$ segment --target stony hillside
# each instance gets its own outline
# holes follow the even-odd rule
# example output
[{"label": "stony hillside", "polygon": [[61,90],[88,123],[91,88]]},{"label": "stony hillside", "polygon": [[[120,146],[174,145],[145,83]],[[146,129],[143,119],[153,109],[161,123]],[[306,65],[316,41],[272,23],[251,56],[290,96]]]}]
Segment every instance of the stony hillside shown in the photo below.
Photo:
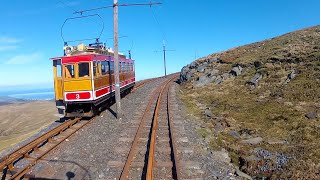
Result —
[{"label": "stony hillside", "polygon": [[197,129],[200,135],[208,141],[209,148],[213,151],[224,149],[228,151],[234,165],[238,166],[242,171],[255,178],[270,177],[291,178],[295,179],[300,178],[320,179],[320,55],[320,26],[315,26],[263,41],[235,48],[222,52],[209,55],[193,62],[183,68],[180,75],[181,89],[180,94],[181,98],[188,108],[190,114],[200,117],[202,126]]}]

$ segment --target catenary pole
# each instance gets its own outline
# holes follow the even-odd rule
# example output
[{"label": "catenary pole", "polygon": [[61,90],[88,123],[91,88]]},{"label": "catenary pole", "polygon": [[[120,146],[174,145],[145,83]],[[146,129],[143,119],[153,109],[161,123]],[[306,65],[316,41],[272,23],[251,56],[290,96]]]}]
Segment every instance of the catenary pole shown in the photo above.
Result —
[{"label": "catenary pole", "polygon": [[118,0],[114,0],[114,7],[113,5],[114,13],[114,68],[115,90],[115,94],[117,119],[121,119],[122,114],[121,107],[120,87],[119,72],[119,64],[118,45]]},{"label": "catenary pole", "polygon": [[163,51],[164,55],[163,53],[164,59],[164,65],[165,75],[165,79],[167,77],[166,68],[166,54],[165,41],[163,41]]},{"label": "catenary pole", "polygon": [[[166,49],[166,43],[164,39],[163,41],[163,48],[162,53],[163,51],[163,57],[164,63],[163,61],[164,65],[164,67],[165,79],[167,77],[166,68],[166,53],[169,51],[176,51],[174,50],[170,50]],[[157,52],[162,52],[160,50],[158,51],[154,51]]]}]

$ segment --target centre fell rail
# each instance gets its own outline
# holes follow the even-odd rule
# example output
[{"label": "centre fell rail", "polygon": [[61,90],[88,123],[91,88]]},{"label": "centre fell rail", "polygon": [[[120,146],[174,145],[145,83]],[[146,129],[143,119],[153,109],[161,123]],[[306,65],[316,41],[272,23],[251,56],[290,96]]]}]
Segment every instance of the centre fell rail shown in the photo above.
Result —
[{"label": "centre fell rail", "polygon": [[[157,179],[180,179],[180,166],[178,160],[176,147],[173,132],[170,108],[169,97],[169,91],[170,83],[178,77],[174,75],[173,77],[165,81],[152,95],[150,99],[143,115],[135,136],[120,178],[121,180],[128,179],[133,179],[140,178],[133,174],[132,169],[133,161],[137,161],[138,157],[137,152],[139,148],[144,145],[140,142],[141,138],[148,138],[148,143],[144,159],[139,161],[144,161],[144,166],[141,178],[149,180],[156,178]],[[159,173],[156,169],[160,166],[167,168],[168,173]],[[146,127],[149,127],[150,124],[149,137],[141,136],[146,133]],[[151,121],[148,121],[148,118],[151,118]],[[151,110],[152,116],[150,113]]]}]

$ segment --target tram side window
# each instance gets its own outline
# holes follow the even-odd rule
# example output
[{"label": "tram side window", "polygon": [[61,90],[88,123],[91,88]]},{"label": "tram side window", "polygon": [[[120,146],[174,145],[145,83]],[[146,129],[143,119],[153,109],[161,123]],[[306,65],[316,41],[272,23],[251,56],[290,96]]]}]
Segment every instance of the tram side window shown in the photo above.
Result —
[{"label": "tram side window", "polygon": [[71,65],[66,65],[65,68],[65,77],[68,78],[74,78],[75,76],[74,68],[74,64],[69,64]]},{"label": "tram side window", "polygon": [[121,74],[122,71],[122,62],[119,62],[119,64],[118,69]]},{"label": "tram side window", "polygon": [[54,67],[56,67],[56,77],[60,78],[62,75],[62,69],[61,60],[54,60],[53,63]]},{"label": "tram side window", "polygon": [[95,61],[97,62],[93,62],[93,73],[95,77],[98,77],[101,73],[100,74],[101,62],[99,61]]},{"label": "tram side window", "polygon": [[122,72],[125,72],[125,62],[120,63],[122,64],[121,69]]},{"label": "tram side window", "polygon": [[108,75],[110,72],[110,62],[108,61],[106,61],[106,71]]},{"label": "tram side window", "polygon": [[79,70],[79,77],[89,77],[89,63],[80,63],[78,64]]},{"label": "tram side window", "polygon": [[97,62],[93,62],[93,73],[96,78],[97,75],[97,68],[98,70]]},{"label": "tram side window", "polygon": [[114,61],[110,61],[110,73],[113,74],[114,72]]},{"label": "tram side window", "polygon": [[108,65],[108,61],[102,61],[101,65],[102,67],[102,75],[103,75],[107,74],[109,69]]}]

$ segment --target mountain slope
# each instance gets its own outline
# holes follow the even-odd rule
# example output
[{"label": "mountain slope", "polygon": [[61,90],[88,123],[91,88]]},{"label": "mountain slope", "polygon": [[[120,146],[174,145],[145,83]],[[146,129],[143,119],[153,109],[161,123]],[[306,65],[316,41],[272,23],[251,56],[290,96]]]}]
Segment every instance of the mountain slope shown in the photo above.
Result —
[{"label": "mountain slope", "polygon": [[182,83],[180,96],[189,109],[190,113],[203,118],[203,128],[198,129],[199,134],[210,141],[212,151],[223,148],[229,151],[232,161],[236,165],[243,171],[254,177],[271,177],[275,176],[285,178],[319,178],[320,160],[320,124],[319,120],[320,98],[320,26],[315,26],[290,33],[274,38],[209,55],[193,62],[182,69],[179,79]]}]

